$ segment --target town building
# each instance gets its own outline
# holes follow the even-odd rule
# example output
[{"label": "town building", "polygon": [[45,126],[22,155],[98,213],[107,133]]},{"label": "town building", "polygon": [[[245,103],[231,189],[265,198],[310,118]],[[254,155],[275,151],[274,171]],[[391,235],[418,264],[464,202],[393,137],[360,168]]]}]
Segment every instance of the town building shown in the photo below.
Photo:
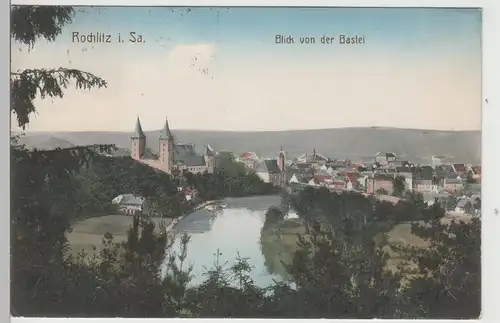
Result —
[{"label": "town building", "polygon": [[120,194],[111,201],[113,205],[114,204],[118,206],[118,210],[123,213],[127,215],[135,215],[143,210],[144,202],[145,201],[143,197],[140,197],[133,194]]},{"label": "town building", "polygon": [[207,172],[211,173],[214,171],[217,153],[208,145],[205,146],[205,155],[198,155],[193,144],[186,144],[176,143],[168,124],[168,120],[166,120],[163,128],[158,139],[158,154],[156,155],[146,149],[147,139],[143,131],[139,118],[137,118],[135,131],[131,138],[131,157],[135,160],[166,173],[170,173],[174,170],[184,171],[188,171],[194,174]]},{"label": "town building", "polygon": [[432,166],[435,167],[443,165],[449,165],[452,163],[450,158],[446,156],[432,156],[431,159]]},{"label": "town building", "polygon": [[369,194],[375,194],[381,191],[385,191],[388,195],[392,195],[393,191],[393,181],[394,177],[389,175],[381,174],[374,174],[372,178],[368,178],[366,181],[367,185],[366,188],[366,192]]},{"label": "town building", "polygon": [[438,185],[435,185],[432,179],[416,179],[414,180],[413,181],[413,190],[416,192],[423,193],[434,192],[438,192],[439,190]]},{"label": "town building", "polygon": [[256,169],[260,162],[260,160],[258,156],[255,152],[247,152],[243,154],[237,159],[237,160],[243,163],[247,168],[252,169]]},{"label": "town building", "polygon": [[391,162],[395,162],[396,160],[396,156],[394,153],[388,152],[378,152],[375,156],[375,160],[378,164],[383,166],[387,165]]},{"label": "town building", "polygon": [[444,191],[449,192],[453,192],[460,191],[464,189],[464,182],[462,179],[444,178],[443,181],[443,187]]},{"label": "town building", "polygon": [[265,159],[261,161],[257,167],[256,171],[256,175],[264,182],[273,184],[275,186],[281,186],[285,185],[286,179],[286,155],[282,147],[276,159]]}]

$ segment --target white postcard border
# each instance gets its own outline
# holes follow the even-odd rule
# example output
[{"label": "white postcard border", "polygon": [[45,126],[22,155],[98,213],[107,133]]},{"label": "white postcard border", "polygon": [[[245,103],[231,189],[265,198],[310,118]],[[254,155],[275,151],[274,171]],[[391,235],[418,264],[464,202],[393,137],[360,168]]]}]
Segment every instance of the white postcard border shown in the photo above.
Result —
[{"label": "white postcard border", "polygon": [[[482,126],[482,165],[484,177],[482,181],[483,207],[482,248],[482,314],[480,322],[500,322],[497,293],[500,289],[500,281],[495,274],[500,273],[500,253],[497,248],[498,244],[497,233],[500,227],[500,212],[499,193],[500,173],[496,168],[500,166],[500,128],[499,81],[500,77],[498,59],[500,52],[497,45],[500,33],[500,2],[493,0],[457,0],[453,1],[441,0],[409,0],[359,1],[339,0],[335,1],[315,0],[311,1],[297,0],[241,0],[237,1],[219,0],[204,1],[200,0],[169,1],[161,0],[134,1],[116,0],[87,1],[63,0],[14,0],[12,5],[53,5],[136,6],[217,6],[225,7],[238,6],[320,6],[324,7],[337,6],[362,7],[470,7],[483,8],[483,93]],[[2,284],[0,317],[10,317],[9,294],[9,263],[6,259],[10,256],[9,247],[10,243],[9,234],[10,225],[9,216],[10,189],[9,180],[10,176],[8,159],[4,159],[2,169],[2,199],[3,217],[1,250],[4,261],[1,269]],[[146,319],[61,319],[13,318],[12,322],[39,322],[43,321],[58,322],[110,322],[115,321],[142,322]],[[2,43],[9,44],[6,50],[2,50],[3,63],[1,69],[10,70],[10,40],[6,33],[2,33]],[[200,319],[147,319],[151,322],[178,321],[195,322]],[[3,26],[8,28],[9,14],[8,3],[3,2],[2,7],[6,8]],[[10,131],[10,108],[9,113],[2,121],[5,132]],[[0,143],[9,151],[9,136],[5,136]],[[6,111],[9,104],[9,95],[3,95],[2,102]],[[449,320],[421,320],[425,322],[453,322]],[[346,321],[365,321],[369,322],[373,320],[342,320]],[[220,321],[220,319],[206,320],[203,321]],[[6,78],[2,78],[2,82],[8,82]],[[246,321],[263,321],[251,319]],[[5,84],[5,89],[10,85]]]}]

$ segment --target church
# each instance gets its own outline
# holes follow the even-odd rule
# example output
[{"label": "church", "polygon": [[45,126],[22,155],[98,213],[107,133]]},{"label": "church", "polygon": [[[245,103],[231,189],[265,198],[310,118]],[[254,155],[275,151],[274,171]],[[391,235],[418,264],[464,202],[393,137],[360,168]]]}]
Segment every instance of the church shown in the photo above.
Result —
[{"label": "church", "polygon": [[168,120],[165,120],[165,123],[158,139],[158,155],[154,154],[146,148],[147,137],[143,132],[139,117],[137,118],[135,131],[131,138],[131,147],[130,152],[133,159],[154,168],[169,174],[174,170],[184,171],[188,171],[194,174],[208,172],[213,173],[215,167],[216,157],[216,153],[209,145],[205,145],[205,150],[204,155],[198,155],[193,144],[186,144],[176,143],[168,124]]}]

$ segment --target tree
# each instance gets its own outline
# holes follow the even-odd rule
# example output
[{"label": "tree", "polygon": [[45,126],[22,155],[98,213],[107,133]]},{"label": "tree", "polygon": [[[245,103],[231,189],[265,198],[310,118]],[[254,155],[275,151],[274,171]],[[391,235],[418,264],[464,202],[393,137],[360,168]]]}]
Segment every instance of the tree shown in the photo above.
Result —
[{"label": "tree", "polygon": [[474,205],[474,208],[477,214],[478,213],[481,211],[481,198],[476,198]]},{"label": "tree", "polygon": [[402,176],[396,176],[393,180],[393,195],[398,197],[402,197],[404,193],[406,185],[406,182],[404,177]]},{"label": "tree", "polygon": [[464,207],[464,209],[465,213],[470,215],[472,214],[474,209],[472,203],[469,201],[467,201]]},{"label": "tree", "polygon": [[413,233],[429,241],[430,245],[423,249],[413,247],[406,251],[412,261],[418,265],[416,270],[410,270],[407,274],[411,277],[408,287],[405,292],[407,299],[416,309],[420,308],[418,316],[427,318],[446,319],[478,319],[481,309],[481,241],[480,222],[477,218],[470,223],[454,222],[448,225],[435,220],[422,225],[414,224],[412,228]]},{"label": "tree", "polygon": [[[96,146],[78,147],[48,151],[29,151],[13,141],[11,148],[11,225],[12,263],[11,292],[13,313],[36,313],[48,305],[48,301],[55,296],[51,293],[64,292],[60,289],[54,289],[52,284],[59,284],[64,274],[66,263],[64,257],[64,249],[67,243],[64,233],[68,227],[68,218],[53,209],[45,198],[52,189],[57,187],[59,193],[69,186],[72,174],[100,153],[109,151],[112,147],[108,146]],[[11,72],[11,111],[17,118],[19,127],[24,129],[36,109],[33,102],[37,96],[63,98],[63,89],[67,88],[72,81],[77,88],[84,89],[106,87],[106,82],[95,75],[74,69],[54,68],[52,69],[29,69]],[[34,6],[24,7],[14,6],[11,10],[11,36],[13,40],[25,44],[31,48],[40,37],[52,42],[60,33],[63,25],[71,21],[73,9],[69,7],[42,7]]]},{"label": "tree", "polygon": [[450,195],[446,198],[446,199],[444,203],[445,209],[448,210],[454,210],[456,207],[458,202],[458,198],[456,196]]},{"label": "tree", "polygon": [[384,188],[380,188],[376,190],[376,194],[379,195],[387,195],[390,193]]},{"label": "tree", "polygon": [[466,184],[472,184],[476,183],[476,182],[473,176],[473,172],[472,171],[468,171],[466,177]]}]

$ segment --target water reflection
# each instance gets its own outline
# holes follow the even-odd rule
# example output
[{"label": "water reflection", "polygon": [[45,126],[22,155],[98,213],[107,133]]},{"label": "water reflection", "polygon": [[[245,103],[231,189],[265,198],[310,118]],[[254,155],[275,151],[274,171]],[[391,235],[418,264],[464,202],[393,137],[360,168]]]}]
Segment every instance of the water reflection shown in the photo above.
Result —
[{"label": "water reflection", "polygon": [[223,201],[228,207],[214,214],[203,209],[197,211],[183,218],[173,229],[177,236],[173,249],[179,251],[180,235],[187,232],[191,237],[188,248],[187,264],[192,264],[194,277],[191,284],[200,284],[204,279],[203,274],[207,268],[211,268],[216,260],[214,256],[219,249],[219,263],[226,263],[226,269],[233,265],[238,254],[242,257],[247,258],[254,267],[251,275],[258,286],[265,287],[273,283],[273,279],[279,281],[284,280],[278,271],[268,267],[270,263],[264,258],[273,258],[274,248],[261,248],[261,229],[264,223],[266,211],[272,206],[280,206],[280,196],[263,196],[265,197],[229,198]]}]

